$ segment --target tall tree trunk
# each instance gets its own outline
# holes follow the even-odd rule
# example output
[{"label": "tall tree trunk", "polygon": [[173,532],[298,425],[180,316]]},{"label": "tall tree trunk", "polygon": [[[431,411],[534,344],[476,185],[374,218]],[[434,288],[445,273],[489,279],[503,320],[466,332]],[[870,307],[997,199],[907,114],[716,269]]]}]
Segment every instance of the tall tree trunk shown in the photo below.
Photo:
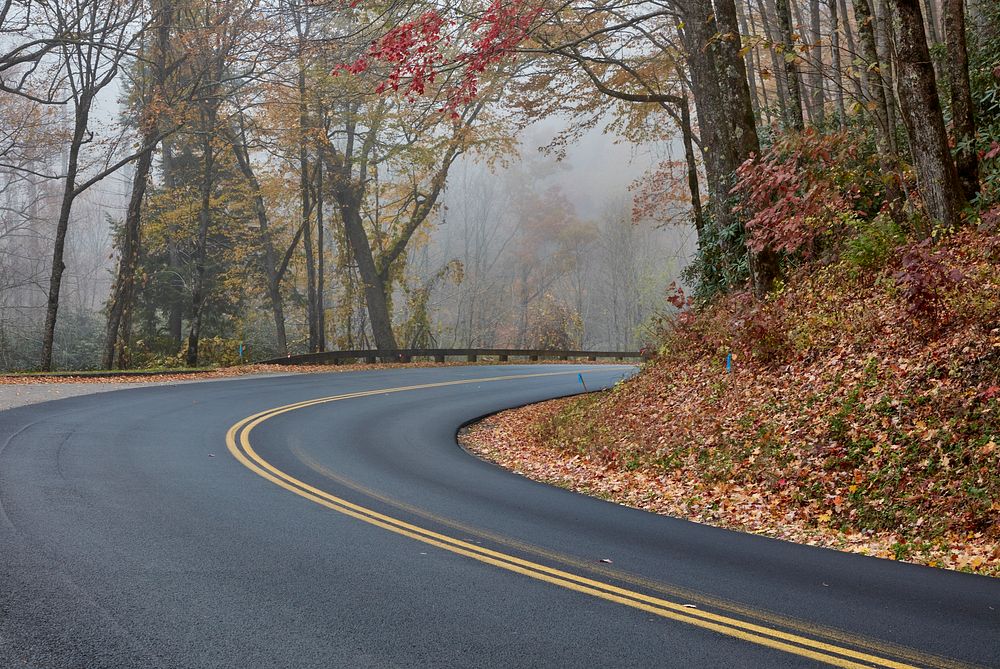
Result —
[{"label": "tall tree trunk", "polygon": [[825,97],[824,92],[825,84],[823,55],[821,46],[822,38],[820,19],[820,0],[810,0],[810,37],[812,45],[811,52],[814,62],[810,75],[811,85],[810,97],[811,101],[811,114],[812,122],[816,125],[822,126],[825,121]]},{"label": "tall tree trunk", "polygon": [[[170,288],[167,309],[168,334],[174,346],[174,353],[181,351],[183,332],[183,315],[185,307],[185,288],[182,273],[182,258],[178,243],[172,235],[167,239],[168,264],[170,271]],[[173,142],[171,136],[166,136],[161,143],[161,166],[163,187],[169,192],[176,187],[173,153]],[[169,15],[166,22],[158,28],[158,40],[164,53],[169,44],[170,30],[173,18]],[[164,1],[164,7],[172,6],[169,1]]]},{"label": "tall tree trunk", "polygon": [[732,225],[734,217],[726,202],[729,196],[728,191],[722,124],[724,120],[719,112],[722,106],[720,83],[715,71],[713,49],[706,48],[707,42],[715,32],[713,20],[710,25],[708,17],[715,11],[710,4],[699,1],[686,3],[683,7],[685,14],[681,17],[684,24],[683,37],[698,121],[709,202],[712,212],[713,224],[723,229]]},{"label": "tall tree trunk", "polygon": [[799,84],[799,77],[797,59],[792,38],[792,23],[789,0],[776,0],[776,9],[781,39],[783,46],[781,55],[784,63],[784,76],[788,93],[788,102],[785,109],[786,113],[784,120],[785,128],[800,130],[804,128],[801,91]]},{"label": "tall tree trunk", "polygon": [[148,149],[138,157],[133,178],[131,195],[125,218],[120,261],[109,304],[102,361],[102,369],[114,368],[116,352],[120,369],[129,366],[128,350],[131,328],[131,312],[134,304],[135,280],[141,248],[141,214],[158,135],[159,125],[156,112],[150,108],[155,101],[164,101],[167,76],[167,56],[170,45],[170,32],[172,24],[173,8],[171,0],[160,0],[151,4],[155,15],[155,41],[151,46],[151,80],[140,110],[140,119],[144,126],[143,145]]},{"label": "tall tree trunk", "polygon": [[359,211],[360,203],[351,202],[340,204],[346,235],[356,261],[363,286],[367,309],[376,347],[379,351],[397,349],[397,344],[392,328],[392,322],[384,279],[377,270],[367,235]]},{"label": "tall tree trunk", "polygon": [[698,238],[700,243],[703,235],[705,223],[702,207],[698,174],[698,168],[694,153],[693,138],[690,115],[690,106],[685,95],[683,104],[681,108],[681,121],[682,139],[685,151],[685,158],[687,167],[688,183],[692,206],[692,212]]},{"label": "tall tree trunk", "polygon": [[831,18],[831,64],[832,68],[831,77],[833,81],[834,93],[838,116],[838,126],[841,130],[845,127],[846,115],[844,96],[844,82],[841,59],[840,28],[840,18],[838,14],[838,0],[829,0],[828,4]]},{"label": "tall tree trunk", "polygon": [[323,190],[324,186],[322,160],[317,160],[316,169],[316,199],[315,206],[316,210],[317,248],[316,311],[317,350],[321,352],[326,350],[324,293],[325,287],[325,236],[323,216],[324,198]]},{"label": "tall tree trunk", "polygon": [[125,218],[121,251],[117,274],[110,298],[101,365],[103,369],[113,369],[117,350],[119,367],[124,368],[128,361],[123,359],[122,353],[127,350],[131,308],[133,303],[135,279],[141,245],[141,212],[152,162],[153,145],[157,133],[155,126],[146,131],[143,143],[151,148],[139,156],[133,176],[132,190]]},{"label": "tall tree trunk", "polygon": [[80,151],[86,137],[92,103],[93,99],[89,93],[83,93],[75,105],[74,129],[70,144],[62,198],[55,234],[44,330],[40,366],[43,371],[50,371],[52,366],[54,339],[58,313],[62,277],[65,269],[64,258],[65,244],[72,207],[77,194],[76,189],[76,179],[78,175]]},{"label": "tall tree trunk", "polygon": [[[304,232],[303,243],[306,263],[307,291],[308,351],[316,352],[318,343],[316,307],[316,273],[311,220],[314,203],[311,197],[311,191],[315,185],[311,182],[308,149],[309,120],[308,115],[305,64],[300,61],[298,77],[299,111],[299,155],[301,218]],[[300,54],[302,48],[300,43]]]},{"label": "tall tree trunk", "polygon": [[[276,342],[277,350],[280,355],[288,355],[289,353],[287,342],[287,336],[285,318],[283,307],[283,301],[280,284],[281,278],[273,269],[267,276],[267,287],[269,300],[272,312],[272,318],[275,324]],[[265,253],[265,262],[267,262],[267,253]],[[273,249],[270,256],[273,260]]]},{"label": "tall tree trunk", "polygon": [[346,227],[342,225],[331,229],[334,230],[337,253],[336,271],[335,275],[339,280],[342,290],[337,302],[337,312],[342,315],[337,324],[343,322],[344,334],[342,338],[337,338],[335,345],[340,348],[352,349],[354,345],[354,306],[356,297],[352,250],[346,236]]},{"label": "tall tree trunk", "polygon": [[893,154],[898,153],[898,144],[896,134],[898,126],[897,111],[899,104],[895,91],[896,68],[892,51],[891,22],[889,15],[888,0],[878,0],[878,9],[875,24],[877,35],[877,47],[879,55],[879,61],[884,67],[878,71],[882,80],[886,97],[886,114],[889,137]]},{"label": "tall tree trunk", "polygon": [[[761,118],[760,105],[758,98],[757,86],[753,62],[753,48],[747,48],[744,57],[744,64],[749,87],[750,101],[753,114],[755,118]],[[739,24],[739,35],[749,35],[747,19],[742,8],[742,4],[734,2],[734,6]]]},{"label": "tall tree trunk", "polygon": [[778,96],[780,111],[783,123],[788,117],[788,101],[787,80],[785,74],[784,65],[775,46],[783,41],[780,32],[770,17],[775,13],[773,1],[769,1],[768,5],[764,4],[763,0],[757,0],[757,5],[761,17],[764,33],[769,43],[769,50],[772,73],[776,84],[775,88]]},{"label": "tall tree trunk", "polygon": [[269,278],[268,283],[268,294],[272,312],[272,318],[275,324],[276,340],[277,351],[281,355],[288,355],[287,335],[283,307],[283,300],[280,288],[280,280],[275,277],[274,279]]},{"label": "tall tree trunk", "polygon": [[[846,0],[834,0],[838,4],[841,23],[846,41],[849,58],[849,62],[853,63],[859,53],[855,39],[850,15],[847,8]],[[848,72],[853,89],[853,96],[856,101],[862,102],[864,98],[860,79],[855,73],[853,65]]]},{"label": "tall tree trunk", "polygon": [[926,39],[919,0],[891,0],[891,7],[895,36],[898,93],[921,194],[930,218],[950,228],[960,224],[963,202],[962,189],[950,150]]},{"label": "tall tree trunk", "polygon": [[[801,67],[797,67],[797,74],[798,82],[801,98],[805,125],[812,124],[812,110],[809,80]],[[808,37],[806,34],[808,27],[803,17],[799,0],[787,0],[793,17],[792,28],[793,33],[797,33],[800,37],[801,42],[808,42]]]},{"label": "tall tree trunk", "polygon": [[175,351],[179,351],[182,343],[183,329],[183,299],[184,287],[181,275],[182,263],[181,253],[176,242],[168,241],[168,265],[171,270],[171,294],[167,308],[167,329],[169,337],[175,347]]},{"label": "tall tree trunk", "polygon": [[[748,52],[751,57],[751,63],[748,65],[749,69],[760,73],[760,91],[761,97],[760,106],[763,112],[764,120],[769,127],[773,122],[773,116],[767,88],[767,78],[763,75],[764,69],[761,52],[760,48],[751,48]],[[746,10],[748,17],[749,35],[755,44],[758,40],[758,36],[752,0],[747,0],[747,5]]]},{"label": "tall tree trunk", "polygon": [[[713,38],[717,33],[739,36],[734,0],[717,0],[714,6],[706,0],[690,0],[685,6],[683,34],[700,125],[710,199],[716,225],[727,227],[741,224],[729,205],[730,193],[737,168],[752,155],[760,151],[758,138],[749,96],[749,90],[738,38],[719,40]],[[751,251],[750,258],[752,285],[756,294],[766,293],[777,274],[777,258],[769,253],[757,254]]]},{"label": "tall tree trunk", "polygon": [[310,182],[308,158],[303,147],[300,152],[301,223],[303,231],[303,246],[305,258],[307,281],[307,303],[308,347],[309,352],[316,352],[317,335],[316,330],[316,278],[315,261],[312,232],[312,211],[313,205],[310,195],[311,186]]},{"label": "tall tree trunk", "polygon": [[249,152],[244,141],[231,132],[229,137],[237,165],[253,192],[253,209],[257,219],[261,245],[263,249],[262,267],[267,286],[268,295],[275,327],[276,344],[278,351],[282,356],[288,354],[286,325],[281,292],[281,283],[287,264],[279,264],[273,238],[271,234],[268,216],[260,184],[250,163]]},{"label": "tall tree trunk", "polygon": [[740,55],[742,47],[736,9],[735,0],[715,0],[715,12],[718,25],[723,33],[733,37],[717,41],[716,46],[717,51],[716,66],[723,83],[722,89],[724,104],[723,112],[729,119],[728,127],[736,160],[741,164],[753,153],[759,153],[760,147],[748,81],[748,75],[744,61]]},{"label": "tall tree trunk", "polygon": [[963,0],[945,0],[945,30],[947,49],[947,65],[951,102],[951,112],[956,149],[956,166],[965,198],[971,200],[979,193],[979,171],[978,158],[972,142],[976,131],[968,68],[968,59]]},{"label": "tall tree trunk", "polygon": [[[715,0],[715,11],[719,27],[726,34],[736,36],[731,39],[721,40],[716,47],[719,51],[716,62],[722,76],[725,106],[723,110],[729,122],[730,141],[734,149],[732,177],[734,179],[736,168],[752,156],[761,152],[752,105],[747,73],[744,62],[740,55],[742,46],[739,31],[735,0]],[[778,256],[768,248],[758,252],[748,246],[752,289],[757,296],[762,296],[770,290],[779,273]]]},{"label": "tall tree trunk", "polygon": [[929,48],[942,42],[939,32],[939,24],[937,14],[937,9],[934,0],[922,0],[922,10],[924,14],[927,40]]},{"label": "tall tree trunk", "polygon": [[207,238],[211,223],[211,202],[215,178],[215,159],[213,141],[217,112],[215,99],[207,102],[208,109],[203,111],[202,139],[203,159],[203,171],[200,191],[199,226],[195,254],[195,274],[193,283],[191,303],[191,317],[185,358],[187,366],[192,367],[198,365],[198,351],[206,291]]},{"label": "tall tree trunk", "polygon": [[923,0],[922,5],[922,9],[925,20],[925,30],[928,41],[928,46],[932,49],[931,54],[933,68],[936,80],[940,82],[944,80],[944,73],[941,72],[944,65],[941,61],[941,54],[939,50],[932,48],[944,42],[941,36],[942,29],[938,19],[938,10],[935,0]]},{"label": "tall tree trunk", "polygon": [[[357,155],[355,155],[357,135],[354,107],[348,104],[346,122],[346,135],[343,152],[339,151],[327,143],[319,147],[319,158],[325,161],[330,177],[330,182],[343,225],[345,239],[356,264],[376,349],[383,351],[397,349],[397,343],[393,332],[387,281],[391,261],[385,263],[385,268],[380,268],[374,257],[361,212],[368,176],[367,160],[374,145],[374,128],[368,128]],[[357,177],[352,173],[355,165],[359,168]]]},{"label": "tall tree trunk", "polygon": [[[170,271],[170,290],[166,306],[167,316],[167,331],[177,353],[181,349],[183,330],[184,289],[183,280],[181,276],[181,258],[180,251],[173,235],[167,238],[167,260]],[[175,186],[172,140],[168,135],[161,143],[161,166],[163,187],[169,192],[173,190]]]},{"label": "tall tree trunk", "polygon": [[889,119],[889,107],[893,104],[883,83],[883,68],[879,58],[875,30],[875,20],[867,0],[853,0],[854,9],[858,24],[858,30],[863,59],[867,62],[861,68],[861,75],[867,95],[874,107],[874,116],[877,124],[876,141],[879,151],[883,155],[895,155],[893,137],[894,129]]}]

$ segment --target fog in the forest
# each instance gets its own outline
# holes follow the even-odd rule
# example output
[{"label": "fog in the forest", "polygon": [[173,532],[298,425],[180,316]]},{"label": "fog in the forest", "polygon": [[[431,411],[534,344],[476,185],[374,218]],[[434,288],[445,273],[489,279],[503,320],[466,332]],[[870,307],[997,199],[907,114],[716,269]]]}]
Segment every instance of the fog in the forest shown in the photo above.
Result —
[{"label": "fog in the forest", "polygon": [[451,175],[442,208],[426,243],[412,251],[410,261],[428,289],[429,330],[436,344],[446,347],[530,346],[539,344],[595,350],[635,350],[649,341],[651,321],[665,309],[664,289],[677,280],[696,244],[694,229],[684,225],[662,226],[648,220],[634,220],[630,186],[663,156],[653,147],[634,147],[596,130],[584,135],[559,162],[542,150],[560,128],[552,121],[530,127],[523,136],[520,156],[506,168],[492,170],[468,160],[459,164]]},{"label": "fog in the forest", "polygon": [[[399,345],[433,344],[442,347],[477,346],[563,346],[627,351],[643,344],[648,323],[664,306],[664,288],[678,277],[695,245],[694,230],[684,226],[656,227],[651,221],[633,221],[629,185],[673,147],[635,147],[594,129],[570,146],[562,161],[541,150],[561,128],[561,120],[550,118],[523,131],[520,150],[502,165],[489,166],[465,156],[452,168],[441,204],[409,252],[407,276],[394,291],[394,316],[402,328]],[[46,293],[61,181],[4,171],[0,202],[3,212],[0,234],[0,368],[27,369],[36,366],[45,316]],[[53,364],[58,368],[85,368],[99,365],[105,309],[115,269],[114,230],[125,214],[132,172],[128,165],[84,193],[73,208],[66,248],[66,264]],[[40,174],[60,172],[66,157],[56,148],[31,167]],[[109,128],[119,110],[106,94],[98,107],[99,127]],[[260,322],[256,349],[266,354],[269,324]],[[302,320],[291,313],[288,317],[293,342]],[[333,234],[327,237],[327,253],[335,254]],[[221,332],[222,337],[239,338],[241,333]],[[415,309],[425,310],[422,318],[413,318]]]}]

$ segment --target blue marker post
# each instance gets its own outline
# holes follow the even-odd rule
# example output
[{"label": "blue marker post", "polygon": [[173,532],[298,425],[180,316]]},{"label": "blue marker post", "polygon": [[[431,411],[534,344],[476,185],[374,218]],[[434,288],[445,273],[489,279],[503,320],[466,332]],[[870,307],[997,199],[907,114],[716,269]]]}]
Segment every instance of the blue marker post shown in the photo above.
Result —
[{"label": "blue marker post", "polygon": [[578,379],[581,384],[583,387],[585,392],[589,392],[582,376],[582,373],[578,373]]},{"label": "blue marker post", "polygon": [[731,373],[732,369],[732,353],[729,353],[726,358],[726,369],[727,373]]},{"label": "blue marker post", "polygon": [[244,344],[241,340],[240,344],[239,342],[238,351],[241,364],[244,360]]}]

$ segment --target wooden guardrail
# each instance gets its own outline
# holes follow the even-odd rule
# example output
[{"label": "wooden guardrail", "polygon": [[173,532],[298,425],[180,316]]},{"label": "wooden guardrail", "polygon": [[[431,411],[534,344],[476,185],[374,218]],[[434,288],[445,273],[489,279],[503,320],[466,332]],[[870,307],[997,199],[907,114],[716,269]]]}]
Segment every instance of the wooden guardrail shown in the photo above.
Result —
[{"label": "wooden guardrail", "polygon": [[546,359],[557,359],[561,360],[582,359],[593,361],[600,359],[613,359],[618,360],[646,358],[644,352],[548,350],[498,349],[475,348],[477,349],[408,349],[386,350],[352,350],[330,351],[288,356],[259,361],[263,364],[297,365],[304,364],[326,364],[335,365],[350,361],[363,361],[369,363],[374,363],[380,360],[384,362],[410,362],[415,358],[429,358],[437,362],[444,362],[449,358],[463,357],[469,362],[476,362],[481,357],[495,357],[502,363],[514,358],[526,358],[531,361]]}]

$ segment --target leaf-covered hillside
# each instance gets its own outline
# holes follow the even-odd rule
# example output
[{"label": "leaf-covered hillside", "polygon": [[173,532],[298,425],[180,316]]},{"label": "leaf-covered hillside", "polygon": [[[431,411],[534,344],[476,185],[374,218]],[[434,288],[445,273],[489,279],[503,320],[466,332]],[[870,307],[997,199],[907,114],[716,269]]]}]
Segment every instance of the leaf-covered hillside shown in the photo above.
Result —
[{"label": "leaf-covered hillside", "polygon": [[[740,293],[723,296],[703,310],[683,313],[665,328],[660,352],[638,375],[608,392],[500,414],[465,439],[474,451],[528,475],[651,510],[783,538],[994,575],[1000,573],[1000,381],[1000,230],[986,218],[978,230],[966,230],[935,244],[899,241],[874,229],[852,241],[836,262],[805,267],[763,302]],[[725,371],[728,354],[732,354],[732,372]]]}]

